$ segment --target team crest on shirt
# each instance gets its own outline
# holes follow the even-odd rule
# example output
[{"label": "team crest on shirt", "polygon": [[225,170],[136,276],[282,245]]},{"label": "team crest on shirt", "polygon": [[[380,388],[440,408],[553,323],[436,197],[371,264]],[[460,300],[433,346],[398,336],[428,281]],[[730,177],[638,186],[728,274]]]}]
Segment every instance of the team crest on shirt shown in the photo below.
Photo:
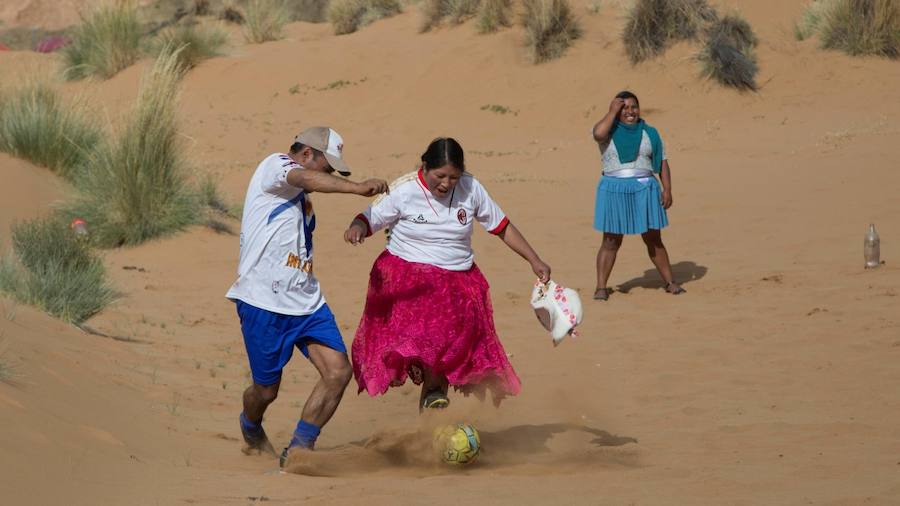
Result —
[{"label": "team crest on shirt", "polygon": [[424,214],[419,214],[419,215],[413,218],[409,218],[412,222],[416,223],[421,224],[427,223],[427,219],[422,215]]},{"label": "team crest on shirt", "polygon": [[459,209],[457,213],[457,218],[460,223],[460,224],[465,225],[467,220],[467,214],[465,210],[463,209]]}]

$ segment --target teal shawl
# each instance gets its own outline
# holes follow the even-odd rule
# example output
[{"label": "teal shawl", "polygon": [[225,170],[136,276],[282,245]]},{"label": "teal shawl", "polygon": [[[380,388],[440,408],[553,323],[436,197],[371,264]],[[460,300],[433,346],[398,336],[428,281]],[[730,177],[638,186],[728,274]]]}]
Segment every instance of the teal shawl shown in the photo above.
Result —
[{"label": "teal shawl", "polygon": [[650,140],[652,151],[652,164],[654,173],[660,173],[662,165],[662,141],[656,129],[641,119],[636,125],[629,125],[616,121],[611,130],[611,136],[612,140],[615,144],[620,163],[630,163],[637,159],[643,134],[646,131]]}]

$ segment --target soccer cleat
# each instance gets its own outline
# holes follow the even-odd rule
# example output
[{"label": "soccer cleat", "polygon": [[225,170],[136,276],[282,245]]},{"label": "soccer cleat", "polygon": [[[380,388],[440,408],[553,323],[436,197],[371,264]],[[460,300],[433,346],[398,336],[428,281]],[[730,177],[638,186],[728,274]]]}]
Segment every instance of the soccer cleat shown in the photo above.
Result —
[{"label": "soccer cleat", "polygon": [[290,448],[291,447],[285,447],[280,455],[279,462],[280,468],[284,468],[287,461]]},{"label": "soccer cleat", "polygon": [[244,454],[249,454],[255,451],[275,454],[275,451],[268,438],[262,426],[260,424],[258,430],[246,427],[244,423],[240,423],[241,431],[246,446],[243,450]]},{"label": "soccer cleat", "polygon": [[449,406],[449,400],[444,392],[439,389],[435,389],[426,395],[423,401],[422,407],[426,409],[443,409]]}]

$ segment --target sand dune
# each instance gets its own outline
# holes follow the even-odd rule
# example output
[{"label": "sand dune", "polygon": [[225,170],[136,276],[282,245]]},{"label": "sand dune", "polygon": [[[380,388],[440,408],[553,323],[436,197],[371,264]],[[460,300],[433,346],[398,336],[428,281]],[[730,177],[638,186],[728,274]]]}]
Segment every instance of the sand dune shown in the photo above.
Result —
[{"label": "sand dune", "polygon": [[[535,67],[528,62],[519,28],[481,37],[470,23],[418,36],[414,10],[337,38],[327,25],[291,24],[285,40],[254,46],[236,44],[230,55],[203,63],[185,80],[181,110],[190,156],[199,173],[215,174],[232,200],[239,200],[259,158],[285,148],[295,133],[310,124],[329,123],[341,132],[355,177],[393,177],[409,170],[432,137],[452,134],[466,147],[469,165],[552,268],[556,281],[591,294],[599,235],[590,228],[600,159],[588,133],[616,91],[627,87],[639,94],[646,119],[661,130],[673,170],[675,204],[664,236],[686,296],[665,295],[638,239],[626,239],[611,281],[620,288],[606,304],[587,301],[582,336],[554,348],[527,306],[533,276],[527,266],[488,234],[476,233],[476,259],[491,283],[497,329],[523,382],[523,392],[497,409],[461,396],[437,419],[418,417],[412,385],[375,399],[350,393],[321,437],[317,454],[293,469],[304,474],[278,474],[276,458],[241,455],[236,421],[248,370],[233,306],[222,297],[236,271],[237,237],[197,227],[165,240],[104,253],[114,283],[125,296],[87,324],[122,341],[91,335],[4,299],[0,331],[6,358],[17,365],[18,383],[0,385],[0,497],[8,504],[397,504],[847,504],[899,504],[900,403],[895,386],[900,380],[900,210],[898,160],[900,66],[895,62],[819,51],[813,41],[795,42],[791,28],[803,1],[715,2],[744,13],[760,37],[760,93],[738,94],[698,78],[691,44],[677,45],[662,58],[632,69],[619,42],[622,4],[607,1],[597,16],[577,4],[586,34],[563,59]],[[368,271],[381,246],[377,239],[352,249],[339,238],[345,224],[366,204],[362,198],[317,195],[317,271],[348,342],[361,313]],[[70,191],[45,170],[4,155],[0,243],[8,244],[8,224],[42,212]],[[448,420],[468,420],[480,429],[485,451],[478,466],[456,470],[423,462],[419,433]],[[286,442],[315,375],[309,365],[297,359],[287,369],[282,394],[267,416],[267,430],[278,445]],[[106,81],[63,85],[67,93],[86,93],[113,119],[133,100],[145,61]],[[7,84],[31,64],[53,64],[55,56],[0,54],[0,84]],[[862,238],[870,221],[880,229],[884,267],[863,271]],[[507,115],[481,109],[492,103],[511,109]]]}]

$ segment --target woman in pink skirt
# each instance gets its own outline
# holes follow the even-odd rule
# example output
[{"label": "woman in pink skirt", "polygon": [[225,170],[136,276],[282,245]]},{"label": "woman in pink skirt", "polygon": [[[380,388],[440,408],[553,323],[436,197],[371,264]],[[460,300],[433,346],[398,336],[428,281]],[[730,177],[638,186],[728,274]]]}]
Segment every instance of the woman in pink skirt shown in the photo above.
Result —
[{"label": "woman in pink skirt", "polygon": [[416,384],[422,384],[419,408],[444,408],[450,403],[447,394],[450,385],[466,394],[473,392],[480,397],[490,388],[495,404],[507,395],[517,395],[521,385],[498,338],[494,325],[488,283],[474,262],[471,241],[474,221],[479,223],[527,261],[543,283],[549,280],[550,270],[475,177],[465,172],[464,153],[458,142],[451,138],[438,138],[431,143],[423,155],[420,169],[396,180],[388,193],[376,200],[353,220],[345,234],[345,240],[355,245],[379,230],[391,228],[386,250],[376,259],[371,272],[365,309],[352,346],[352,362],[360,393],[363,389],[373,396],[383,394],[389,387],[403,385],[408,377]]}]

